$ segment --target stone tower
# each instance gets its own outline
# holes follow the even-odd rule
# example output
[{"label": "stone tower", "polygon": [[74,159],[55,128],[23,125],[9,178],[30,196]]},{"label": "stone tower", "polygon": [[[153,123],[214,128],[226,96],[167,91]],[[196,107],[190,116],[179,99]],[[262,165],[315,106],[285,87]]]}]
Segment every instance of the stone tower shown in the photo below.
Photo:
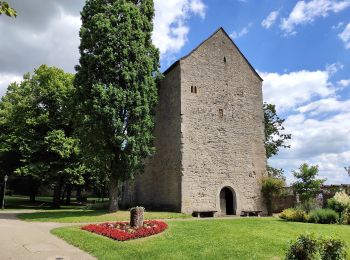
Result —
[{"label": "stone tower", "polygon": [[212,35],[189,54],[176,62],[166,71],[159,90],[159,102],[156,112],[155,143],[156,151],[155,156],[148,161],[144,174],[137,177],[135,181],[127,183],[123,188],[123,204],[127,206],[138,205],[154,209],[173,210],[190,214],[195,211],[217,211],[217,214],[239,214],[243,210],[265,210],[261,193],[261,180],[266,168],[266,160],[264,144],[264,122],[262,92],[262,80],[257,73],[224,30],[221,28]]}]

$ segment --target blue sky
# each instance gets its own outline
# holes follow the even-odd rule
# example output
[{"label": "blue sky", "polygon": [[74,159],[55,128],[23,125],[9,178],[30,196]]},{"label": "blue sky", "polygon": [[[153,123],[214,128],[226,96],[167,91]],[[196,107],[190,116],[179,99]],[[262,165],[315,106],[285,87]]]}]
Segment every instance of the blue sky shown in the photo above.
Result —
[{"label": "blue sky", "polygon": [[[186,44],[176,56],[178,57],[186,54],[211,33],[221,26],[230,34],[241,31],[246,27],[248,32],[235,40],[236,43],[256,69],[260,71],[272,71],[282,73],[286,71],[296,71],[306,69],[312,70],[323,69],[328,64],[332,64],[336,62],[340,62],[346,67],[350,67],[350,51],[345,49],[344,44],[339,38],[338,35],[350,20],[350,7],[335,14],[330,11],[328,17],[316,17],[313,22],[303,25],[296,26],[296,35],[285,36],[280,27],[280,18],[285,18],[290,14],[297,1],[281,1],[261,0],[257,1],[249,0],[244,1],[234,0],[204,0],[206,7],[206,14],[204,20],[198,16],[191,16],[188,22],[190,30],[188,35]],[[276,21],[269,29],[265,29],[261,24],[264,19],[273,11],[279,11],[279,16]],[[335,79],[349,76],[345,69],[337,74]],[[340,28],[332,29],[332,26],[337,26],[340,22],[345,23]],[[163,68],[167,66],[166,60],[162,62]]]},{"label": "blue sky", "polygon": [[[285,120],[286,132],[292,133],[291,148],[281,151],[279,155],[270,160],[270,165],[285,169],[288,181],[293,182],[291,171],[304,162],[319,165],[321,177],[327,178],[329,183],[350,183],[350,177],[345,173],[344,166],[350,165],[350,0],[306,0],[302,1],[280,0],[155,0],[156,13],[153,37],[154,44],[160,49],[162,70],[166,69],[171,63],[188,53],[217,29],[222,26],[231,36],[247,58],[264,79],[263,92],[265,101],[276,105],[279,113]],[[7,0],[19,12],[16,20],[0,15],[0,96],[4,94],[9,83],[15,81],[20,81],[23,74],[43,64],[60,67],[69,72],[74,72],[74,67],[78,62],[79,28],[81,23],[79,13],[85,0]]]}]

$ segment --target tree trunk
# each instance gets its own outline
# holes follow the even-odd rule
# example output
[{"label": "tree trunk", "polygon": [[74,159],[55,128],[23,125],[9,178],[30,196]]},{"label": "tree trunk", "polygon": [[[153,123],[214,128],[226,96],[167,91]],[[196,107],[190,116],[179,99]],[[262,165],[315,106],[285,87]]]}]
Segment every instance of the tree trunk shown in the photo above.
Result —
[{"label": "tree trunk", "polygon": [[130,226],[134,228],[139,228],[143,227],[144,217],[144,208],[142,207],[135,207],[130,210]]},{"label": "tree trunk", "polygon": [[106,191],[106,184],[104,181],[102,188],[102,202],[104,202],[104,200],[107,194]]},{"label": "tree trunk", "polygon": [[64,202],[64,200],[66,196],[67,189],[67,185],[64,185],[64,187],[63,191],[61,195],[61,204],[65,203]]},{"label": "tree trunk", "polygon": [[33,179],[35,178],[31,177],[30,182],[31,187],[30,192],[30,202],[35,202],[36,200],[36,195],[38,191],[40,184],[37,183],[40,181]]},{"label": "tree trunk", "polygon": [[66,201],[66,205],[70,205],[71,201],[72,186],[73,185],[68,185],[67,188]]},{"label": "tree trunk", "polygon": [[79,186],[77,188],[76,194],[76,198],[77,202],[82,202],[82,188],[83,187]]},{"label": "tree trunk", "polygon": [[118,211],[118,179],[113,173],[110,178],[109,189],[109,212],[114,212]]},{"label": "tree trunk", "polygon": [[3,208],[4,196],[3,198],[4,193],[3,188],[4,190],[4,181],[2,184],[0,181],[0,209]]},{"label": "tree trunk", "polygon": [[30,202],[35,202],[36,200],[36,193],[32,191],[31,190],[30,198]]},{"label": "tree trunk", "polygon": [[61,192],[62,188],[63,184],[62,186],[62,181],[60,180],[57,182],[56,183],[54,187],[53,202],[52,207],[54,208],[58,208],[60,207],[61,199]]},{"label": "tree trunk", "polygon": [[273,198],[271,197],[270,197],[266,198],[266,200],[267,212],[268,216],[272,216],[273,214],[273,205],[272,200]]}]

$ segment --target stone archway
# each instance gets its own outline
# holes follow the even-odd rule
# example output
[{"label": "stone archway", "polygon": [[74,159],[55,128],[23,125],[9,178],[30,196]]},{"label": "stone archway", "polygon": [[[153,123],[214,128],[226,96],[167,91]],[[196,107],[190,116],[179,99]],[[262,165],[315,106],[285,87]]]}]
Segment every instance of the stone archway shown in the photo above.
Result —
[{"label": "stone archway", "polygon": [[228,187],[224,187],[220,192],[220,205],[221,215],[236,215],[237,204],[236,200],[236,196],[235,192],[232,188]]}]

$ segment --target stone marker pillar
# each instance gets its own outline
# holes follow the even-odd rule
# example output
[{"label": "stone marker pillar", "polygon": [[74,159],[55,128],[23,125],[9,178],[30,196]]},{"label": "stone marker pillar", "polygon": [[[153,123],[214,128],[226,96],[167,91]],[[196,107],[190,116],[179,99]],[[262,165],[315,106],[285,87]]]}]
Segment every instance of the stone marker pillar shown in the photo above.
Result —
[{"label": "stone marker pillar", "polygon": [[130,226],[136,228],[138,228],[143,227],[144,217],[144,208],[142,207],[135,207],[130,209]]}]

